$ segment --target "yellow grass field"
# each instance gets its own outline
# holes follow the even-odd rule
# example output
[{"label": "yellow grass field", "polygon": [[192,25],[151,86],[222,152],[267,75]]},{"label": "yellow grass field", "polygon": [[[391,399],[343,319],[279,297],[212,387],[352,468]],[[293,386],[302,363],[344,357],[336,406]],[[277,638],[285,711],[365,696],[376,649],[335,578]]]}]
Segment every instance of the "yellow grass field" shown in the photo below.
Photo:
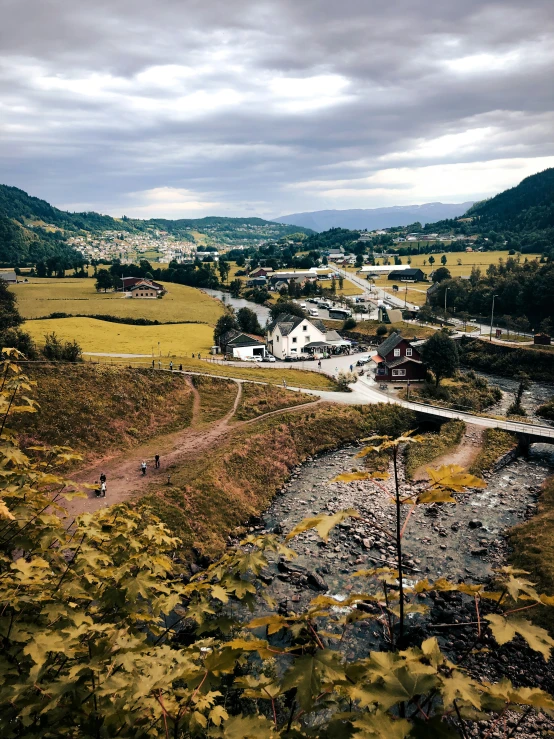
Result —
[{"label": "yellow grass field", "polygon": [[105,352],[112,353],[157,355],[161,352],[162,356],[175,355],[184,356],[199,352],[207,354],[213,343],[213,328],[206,324],[185,324],[150,326],[138,326],[107,322],[89,318],[63,318],[61,319],[31,320],[25,322],[24,327],[38,344],[44,344],[44,335],[54,332],[60,339],[69,341],[76,340],[85,352]]},{"label": "yellow grass field", "polygon": [[224,311],[220,302],[195,288],[171,283],[165,283],[168,293],[161,299],[140,299],[124,298],[121,293],[96,293],[94,279],[66,278],[62,279],[46,278],[42,279],[31,278],[30,282],[17,284],[11,288],[17,296],[19,310],[24,318],[29,319],[47,316],[52,313],[59,312],[75,315],[109,315],[128,318],[144,318],[161,322],[178,321],[204,322],[213,327]]}]

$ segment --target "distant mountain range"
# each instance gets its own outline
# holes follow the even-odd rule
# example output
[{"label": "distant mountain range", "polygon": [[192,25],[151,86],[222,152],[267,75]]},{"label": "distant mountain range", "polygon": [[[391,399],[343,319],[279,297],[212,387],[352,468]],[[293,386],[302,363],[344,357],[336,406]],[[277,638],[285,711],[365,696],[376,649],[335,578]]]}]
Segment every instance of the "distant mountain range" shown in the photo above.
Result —
[{"label": "distant mountain range", "polygon": [[385,207],[369,209],[326,210],[292,214],[279,217],[273,220],[279,223],[293,225],[311,229],[318,232],[325,231],[331,228],[339,227],[354,230],[372,230],[397,226],[406,226],[418,221],[423,225],[432,222],[456,218],[462,215],[473,205],[474,200],[462,203],[454,204],[436,202],[418,205]]}]

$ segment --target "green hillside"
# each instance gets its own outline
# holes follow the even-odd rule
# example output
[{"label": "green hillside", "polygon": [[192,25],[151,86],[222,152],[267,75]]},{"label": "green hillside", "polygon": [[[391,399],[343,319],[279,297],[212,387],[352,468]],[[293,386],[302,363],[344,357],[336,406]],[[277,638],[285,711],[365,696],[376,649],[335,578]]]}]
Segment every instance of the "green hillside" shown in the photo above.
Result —
[{"label": "green hillside", "polygon": [[259,218],[208,217],[196,219],[179,219],[173,220],[157,218],[148,220],[132,219],[125,216],[119,219],[93,212],[70,213],[54,207],[44,200],[29,195],[21,189],[6,185],[0,185],[0,264],[11,266],[55,258],[60,258],[72,264],[79,259],[79,254],[65,244],[67,236],[85,232],[99,234],[106,231],[129,232],[142,232],[159,229],[167,231],[175,236],[196,240],[195,233],[207,237],[206,243],[230,245],[259,242],[263,240],[276,240],[298,232],[312,234],[309,229],[272,222]]},{"label": "green hillside", "polygon": [[490,199],[476,204],[465,215],[476,218],[479,225],[483,228],[523,233],[550,229],[554,229],[554,167],[528,177],[518,185],[501,193]]}]

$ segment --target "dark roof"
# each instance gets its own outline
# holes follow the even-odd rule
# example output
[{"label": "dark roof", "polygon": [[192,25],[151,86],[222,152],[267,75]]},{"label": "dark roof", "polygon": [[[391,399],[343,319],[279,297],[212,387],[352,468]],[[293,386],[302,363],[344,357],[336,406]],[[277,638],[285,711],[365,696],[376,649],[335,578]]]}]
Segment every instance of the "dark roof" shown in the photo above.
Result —
[{"label": "dark roof", "polygon": [[398,345],[404,338],[398,332],[394,332],[380,345],[379,345],[377,350],[379,355],[384,358],[385,358],[388,353],[398,346]]},{"label": "dark roof", "polygon": [[312,348],[325,347],[330,346],[330,344],[326,342],[322,341],[315,341],[307,344],[302,348]]},{"label": "dark roof", "polygon": [[154,286],[160,289],[164,289],[162,285],[148,278],[138,277],[122,277],[121,279],[123,283],[124,288],[128,290],[132,286],[140,282],[147,282]]},{"label": "dark roof", "polygon": [[399,365],[410,362],[421,365],[423,364],[423,362],[412,357],[408,357],[404,356],[405,357],[400,357],[391,361],[385,362],[386,366],[390,368],[393,368]]},{"label": "dark roof", "polygon": [[424,272],[419,268],[409,268],[411,269],[396,270],[392,270],[389,274],[389,278],[394,277],[399,278],[409,276],[414,276],[418,274]]},{"label": "dark roof", "polygon": [[234,337],[226,342],[226,346],[240,347],[259,346],[265,344],[261,338],[255,338],[247,334],[242,333],[235,337]]}]

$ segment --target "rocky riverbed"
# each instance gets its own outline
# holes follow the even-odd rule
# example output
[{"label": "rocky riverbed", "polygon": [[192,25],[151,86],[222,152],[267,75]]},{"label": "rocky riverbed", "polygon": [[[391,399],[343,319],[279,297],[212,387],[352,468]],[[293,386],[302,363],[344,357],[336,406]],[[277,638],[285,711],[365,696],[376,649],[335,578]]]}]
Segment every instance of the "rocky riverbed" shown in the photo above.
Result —
[{"label": "rocky riverbed", "polygon": [[[550,383],[539,383],[531,381],[528,390],[524,391],[522,398],[522,404],[529,420],[546,425],[554,425],[547,420],[540,417],[536,414],[536,409],[554,397],[554,384]],[[494,405],[486,409],[486,413],[492,415],[505,415],[509,407],[514,401],[518,389],[519,383],[517,380],[503,377],[498,375],[480,372],[475,373],[484,378],[492,385],[499,387],[503,394],[501,400]]]},{"label": "rocky riverbed", "polygon": [[[290,564],[275,560],[264,574],[270,592],[282,612],[302,610],[317,593],[324,592],[340,600],[363,589],[363,581],[350,577],[355,570],[390,564],[395,567],[395,552],[384,530],[393,530],[394,512],[390,497],[392,478],[378,485],[373,481],[338,483],[331,481],[339,474],[362,466],[355,456],[361,447],[351,446],[308,461],[293,472],[290,480],[265,513],[263,522],[255,528],[286,533],[305,517],[354,507],[361,515],[361,519],[351,519],[339,525],[325,544],[313,530],[301,534],[289,544],[299,555]],[[406,535],[404,564],[407,581],[444,576],[452,581],[486,582],[495,568],[506,563],[507,547],[505,534],[508,529],[535,513],[538,492],[541,484],[551,471],[552,457],[543,449],[534,450],[529,459],[517,459],[498,473],[486,475],[487,487],[459,495],[459,503],[419,507],[412,517]],[[458,659],[475,641],[475,610],[472,602],[463,603],[459,593],[432,594],[424,601],[431,609],[427,616],[414,618],[411,624],[416,641],[435,635],[443,649],[454,659]],[[551,666],[518,639],[500,648],[491,638],[483,643],[490,651],[467,665],[480,678],[495,680],[507,677],[518,685],[537,685],[554,693],[554,676]],[[372,620],[359,622],[347,629],[339,646],[346,657],[352,659],[367,655],[369,650],[386,648],[382,626]],[[543,736],[554,729],[552,721],[538,713],[513,735],[521,738]],[[498,727],[481,725],[468,726],[468,736],[492,736],[506,736]],[[515,727],[519,718],[516,714],[504,717],[508,731]],[[402,481],[404,490],[417,489],[419,485]]]}]

